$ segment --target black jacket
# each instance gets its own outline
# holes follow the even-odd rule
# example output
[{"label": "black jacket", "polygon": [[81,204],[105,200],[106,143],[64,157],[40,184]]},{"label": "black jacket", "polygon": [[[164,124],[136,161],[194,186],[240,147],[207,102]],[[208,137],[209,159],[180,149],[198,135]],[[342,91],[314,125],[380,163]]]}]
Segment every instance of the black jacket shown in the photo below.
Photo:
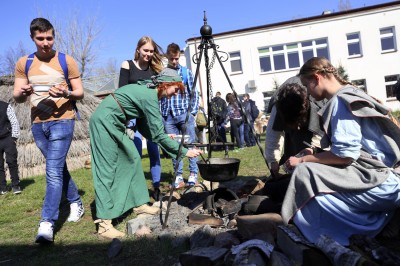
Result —
[{"label": "black jacket", "polygon": [[7,113],[8,106],[9,104],[3,101],[0,101],[0,138],[4,138],[10,136],[11,134],[11,124],[8,118]]}]

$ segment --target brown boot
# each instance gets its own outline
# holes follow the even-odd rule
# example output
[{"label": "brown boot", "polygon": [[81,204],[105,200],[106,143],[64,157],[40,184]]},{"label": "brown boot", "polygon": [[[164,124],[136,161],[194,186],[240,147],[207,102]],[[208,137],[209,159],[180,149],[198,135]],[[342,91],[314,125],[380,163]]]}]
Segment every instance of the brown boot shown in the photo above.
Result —
[{"label": "brown boot", "polygon": [[159,213],[160,211],[161,210],[157,207],[154,207],[148,205],[148,204],[144,204],[138,207],[134,208],[133,209],[134,213],[138,215],[141,214],[147,214],[154,215]]},{"label": "brown boot", "polygon": [[112,222],[112,220],[109,220],[99,219],[94,221],[95,224],[98,224],[98,235],[99,237],[103,237],[111,239],[116,238],[121,238],[125,237],[125,234],[124,233],[119,231],[113,227]]}]

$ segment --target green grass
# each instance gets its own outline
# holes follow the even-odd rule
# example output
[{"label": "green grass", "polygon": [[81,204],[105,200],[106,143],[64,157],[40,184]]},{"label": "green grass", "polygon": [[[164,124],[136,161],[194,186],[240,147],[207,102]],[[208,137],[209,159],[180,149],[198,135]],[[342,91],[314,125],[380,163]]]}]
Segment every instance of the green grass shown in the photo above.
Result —
[{"label": "green grass", "polygon": [[[94,192],[91,173],[90,169],[80,169],[71,172],[72,176],[78,187],[83,200],[86,212],[82,220],[77,223],[70,223],[66,222],[70,207],[64,197],[61,203],[59,219],[56,224],[55,244],[43,246],[34,243],[41,211],[45,189],[45,176],[37,176],[22,180],[21,185],[23,192],[19,195],[7,194],[0,197],[0,266],[5,265],[86,265],[90,264],[111,265],[171,265],[178,261],[179,254],[187,250],[187,245],[179,248],[172,248],[169,242],[157,240],[156,238],[149,238],[135,239],[132,235],[123,241],[123,249],[119,256],[110,260],[107,256],[107,251],[110,244],[110,240],[98,240],[92,214],[92,206],[94,206]],[[269,174],[258,147],[244,148],[239,152],[230,151],[229,157],[241,159],[238,178],[263,177]],[[173,170],[171,159],[162,159],[162,187],[166,188],[172,179]],[[151,189],[151,178],[149,170],[149,160],[144,150],[143,166],[149,189]],[[135,214],[127,214],[116,227],[120,230],[125,230],[127,221],[135,217]],[[212,152],[212,158],[223,158],[224,152]],[[184,176],[188,176],[188,160],[184,159]],[[208,154],[204,154],[205,159]]]}]

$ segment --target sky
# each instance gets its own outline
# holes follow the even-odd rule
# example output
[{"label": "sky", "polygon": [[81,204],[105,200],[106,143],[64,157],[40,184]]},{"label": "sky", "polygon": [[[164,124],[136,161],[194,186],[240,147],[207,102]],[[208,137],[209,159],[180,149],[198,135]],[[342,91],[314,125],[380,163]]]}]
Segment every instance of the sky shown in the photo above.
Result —
[{"label": "sky", "polygon": [[[334,12],[338,11],[339,0],[283,0],[279,1],[257,0],[228,0],[191,0],[187,1],[155,0],[149,1],[115,0],[14,0],[12,1],[0,1],[1,18],[4,25],[0,39],[0,55],[4,54],[10,47],[16,47],[21,41],[28,52],[35,51],[35,47],[29,36],[29,27],[31,20],[39,16],[48,18],[53,17],[65,21],[74,13],[84,22],[91,17],[95,17],[99,26],[102,30],[98,40],[102,47],[98,50],[99,58],[99,64],[104,64],[110,59],[116,60],[118,67],[122,61],[133,58],[133,54],[138,40],[145,35],[151,36],[165,51],[168,43],[175,42],[184,50],[186,40],[193,37],[199,37],[205,10],[209,25],[212,27],[213,34],[289,20],[320,15],[326,10]],[[348,0],[352,8],[357,8],[384,3],[392,1],[370,0]]]}]

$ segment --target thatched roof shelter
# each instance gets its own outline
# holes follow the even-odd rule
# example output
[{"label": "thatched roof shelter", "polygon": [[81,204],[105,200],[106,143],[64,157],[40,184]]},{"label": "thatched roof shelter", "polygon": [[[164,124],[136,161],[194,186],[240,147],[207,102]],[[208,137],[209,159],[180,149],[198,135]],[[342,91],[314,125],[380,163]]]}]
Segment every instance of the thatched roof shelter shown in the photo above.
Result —
[{"label": "thatched roof shelter", "polygon": [[[21,179],[32,176],[45,174],[45,160],[39,149],[37,147],[34,141],[31,130],[30,109],[30,105],[29,101],[22,104],[17,104],[13,98],[13,77],[8,79],[3,78],[0,82],[0,99],[11,104],[14,109],[21,128],[21,134],[17,142],[18,156],[19,171]],[[90,159],[89,126],[89,118],[101,100],[98,98],[86,92],[83,100],[77,102],[77,106],[81,116],[81,120],[77,120],[75,124],[74,138],[71,145],[67,158],[67,165],[70,170],[83,168],[86,160]],[[8,176],[8,169],[6,169],[7,173]]]}]

